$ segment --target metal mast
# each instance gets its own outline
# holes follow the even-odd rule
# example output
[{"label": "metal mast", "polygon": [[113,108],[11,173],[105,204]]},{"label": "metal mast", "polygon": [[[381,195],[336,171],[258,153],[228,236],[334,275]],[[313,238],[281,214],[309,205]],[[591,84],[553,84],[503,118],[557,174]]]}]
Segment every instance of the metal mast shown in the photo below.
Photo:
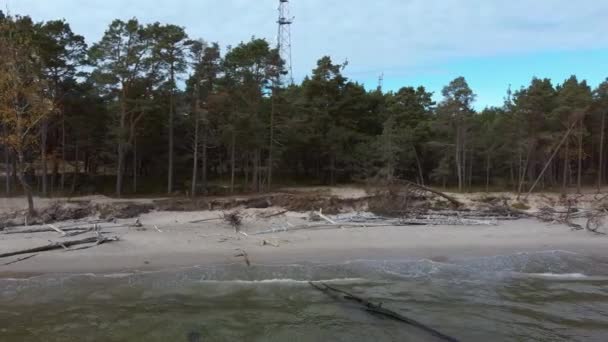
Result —
[{"label": "metal mast", "polygon": [[292,59],[291,30],[291,26],[295,18],[290,15],[289,6],[289,0],[279,0],[279,6],[278,10],[279,12],[278,25],[277,48],[282,58],[285,62],[285,68],[286,74],[282,76],[282,80],[284,83],[293,84],[294,82],[293,76]]}]

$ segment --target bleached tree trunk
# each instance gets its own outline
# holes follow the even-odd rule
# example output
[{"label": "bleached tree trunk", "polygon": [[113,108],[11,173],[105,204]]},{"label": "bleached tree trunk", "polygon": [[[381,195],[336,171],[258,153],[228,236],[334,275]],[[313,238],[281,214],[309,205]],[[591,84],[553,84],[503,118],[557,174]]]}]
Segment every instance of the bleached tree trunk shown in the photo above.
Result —
[{"label": "bleached tree trunk", "polygon": [[604,162],[604,150],[605,128],[605,120],[606,112],[603,110],[601,120],[600,135],[599,158],[598,173],[597,188],[597,192],[600,193],[603,184]]}]

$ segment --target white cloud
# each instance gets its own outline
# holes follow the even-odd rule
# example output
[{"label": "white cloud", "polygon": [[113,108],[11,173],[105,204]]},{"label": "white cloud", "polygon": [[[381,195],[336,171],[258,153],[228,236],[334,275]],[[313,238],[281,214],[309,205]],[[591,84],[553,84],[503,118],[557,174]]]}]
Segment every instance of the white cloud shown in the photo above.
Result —
[{"label": "white cloud", "polygon": [[[292,13],[296,18],[293,28],[294,69],[298,75],[306,74],[313,68],[318,57],[328,53],[339,61],[349,58],[351,75],[377,74],[381,71],[396,74],[461,57],[524,53],[548,50],[561,50],[608,47],[608,1],[588,0],[510,0],[333,0],[291,0]],[[0,0],[3,9],[8,4],[13,12],[32,15],[35,20],[66,18],[72,25],[74,30],[86,36],[90,42],[99,38],[111,20],[118,17],[125,19],[135,16],[144,22],[157,21],[169,22],[186,27],[191,36],[233,45],[254,35],[274,41],[276,33],[277,0],[129,0]]]}]

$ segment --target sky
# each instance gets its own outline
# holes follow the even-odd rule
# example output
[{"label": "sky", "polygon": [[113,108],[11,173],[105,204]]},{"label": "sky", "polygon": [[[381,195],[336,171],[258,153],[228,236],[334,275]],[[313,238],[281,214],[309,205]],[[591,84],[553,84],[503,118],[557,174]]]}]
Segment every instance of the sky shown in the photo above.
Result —
[{"label": "sky", "polygon": [[[528,84],[532,77],[551,78],[556,84],[574,74],[595,87],[608,76],[608,0],[411,0],[290,0],[291,14],[296,18],[292,27],[293,66],[296,82],[312,71],[319,57],[329,54],[335,62],[347,61],[346,76],[365,85],[369,89],[376,89],[380,74],[384,75],[383,90],[397,90],[404,86],[424,86],[440,99],[441,89],[455,77],[464,76],[477,95],[476,108],[501,104],[509,85],[515,90]],[[12,0],[0,0],[0,8],[14,14],[29,15],[35,20],[67,19],[74,31],[84,36],[90,45],[99,40],[110,22],[115,18],[128,19],[135,17],[145,23],[158,21],[184,26],[191,37],[233,46],[254,36],[276,43],[279,0]]]}]

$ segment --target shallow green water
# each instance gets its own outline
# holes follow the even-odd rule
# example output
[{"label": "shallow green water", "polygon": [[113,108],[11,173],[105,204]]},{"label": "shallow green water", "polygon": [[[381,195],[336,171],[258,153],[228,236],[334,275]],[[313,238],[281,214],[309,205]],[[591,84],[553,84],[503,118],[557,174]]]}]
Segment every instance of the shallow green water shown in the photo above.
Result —
[{"label": "shallow green water", "polygon": [[606,261],[563,252],[545,252],[437,263],[426,260],[394,261],[357,261],[336,265],[291,265],[271,266],[255,265],[250,268],[239,265],[188,268],[161,272],[94,275],[47,275],[26,280],[0,279],[0,341],[436,341],[433,337],[411,326],[369,314],[353,304],[333,299],[309,286],[307,280],[327,280],[335,286],[382,304],[386,307],[422,322],[462,341],[608,341],[608,265]]}]

